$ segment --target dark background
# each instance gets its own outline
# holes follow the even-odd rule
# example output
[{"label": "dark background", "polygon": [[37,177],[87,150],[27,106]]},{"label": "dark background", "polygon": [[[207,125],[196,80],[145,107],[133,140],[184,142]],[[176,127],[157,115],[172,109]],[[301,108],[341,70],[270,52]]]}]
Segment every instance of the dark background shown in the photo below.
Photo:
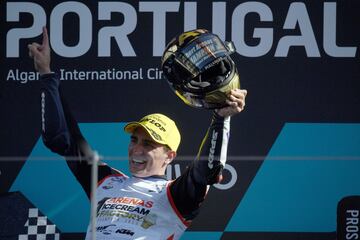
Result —
[{"label": "dark background", "polygon": [[[275,50],[281,37],[300,34],[299,25],[295,30],[282,29],[291,1],[262,1],[272,10],[273,22],[261,22],[256,14],[249,14],[245,20],[245,38],[248,45],[257,45],[260,41],[252,36],[255,27],[272,28],[274,32],[272,49],[265,55],[258,57],[246,57],[236,52],[233,56],[239,70],[241,81],[241,87],[248,90],[246,110],[231,120],[231,140],[228,152],[228,156],[257,156],[259,161],[235,161],[230,158],[229,162],[237,169],[241,169],[241,173],[235,186],[225,194],[217,189],[213,190],[204,205],[204,209],[217,207],[218,198],[225,198],[227,206],[219,216],[200,215],[190,229],[198,231],[223,231],[265,157],[285,123],[360,123],[360,66],[358,49],[355,57],[331,57],[323,50],[323,11],[324,1],[303,1],[307,9],[321,57],[308,57],[303,46],[292,46],[286,57],[275,57]],[[90,81],[62,81],[62,88],[79,123],[112,122],[124,122],[137,119],[151,112],[162,112],[175,119],[182,133],[182,143],[178,151],[180,156],[191,156],[195,154],[208,125],[211,114],[208,110],[190,108],[182,103],[170,89],[166,81],[161,79],[153,80]],[[6,34],[10,29],[31,26],[33,20],[30,14],[22,14],[19,22],[7,22],[6,17],[6,3],[11,1],[1,1],[0,6],[1,41],[0,55],[1,59],[0,86],[0,168],[0,189],[3,194],[8,191],[21,168],[24,162],[14,161],[17,157],[24,158],[29,155],[40,135],[39,81],[31,81],[25,84],[15,81],[5,81],[10,68],[22,71],[33,71],[32,61],[27,55],[27,44],[34,41],[41,42],[41,36],[20,40],[20,56],[16,58],[6,58]],[[127,70],[135,70],[140,68],[160,67],[160,57],[152,56],[153,17],[151,13],[138,12],[137,27],[129,36],[137,57],[123,57],[115,42],[112,42],[112,57],[97,57],[97,33],[100,28],[115,23],[120,24],[123,20],[122,14],[114,14],[112,21],[99,21],[97,15],[97,2],[81,1],[88,6],[93,15],[93,44],[89,51],[81,57],[73,58],[61,57],[52,51],[52,68],[55,72],[61,69],[98,70],[115,68]],[[360,3],[356,1],[331,1],[337,3],[337,45],[360,47],[359,15]],[[183,2],[181,2],[179,12],[166,14],[166,43],[175,35],[183,31]],[[77,15],[67,14],[64,18],[64,43],[70,46],[77,43],[79,30]],[[211,30],[212,2],[197,1],[197,26]],[[232,11],[244,1],[227,1],[226,40],[231,40],[232,33],[231,22]],[[226,233],[223,239],[233,239],[237,236],[249,239],[273,239],[271,235],[237,235],[233,233]],[[51,10],[62,1],[34,1],[43,7],[49,20]],[[335,237],[327,232],[323,235],[315,233],[294,235],[308,239],[330,239]],[[294,239],[293,235],[279,234],[285,239]],[[139,2],[129,2],[137,10]],[[48,23],[48,31],[52,32]]]}]

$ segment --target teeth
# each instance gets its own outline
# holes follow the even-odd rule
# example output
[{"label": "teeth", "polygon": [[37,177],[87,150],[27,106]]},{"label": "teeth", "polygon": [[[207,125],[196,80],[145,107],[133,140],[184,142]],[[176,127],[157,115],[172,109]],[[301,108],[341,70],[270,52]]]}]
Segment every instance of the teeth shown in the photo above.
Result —
[{"label": "teeth", "polygon": [[143,160],[138,159],[134,159],[132,160],[136,163],[137,163],[141,164],[146,162]]}]

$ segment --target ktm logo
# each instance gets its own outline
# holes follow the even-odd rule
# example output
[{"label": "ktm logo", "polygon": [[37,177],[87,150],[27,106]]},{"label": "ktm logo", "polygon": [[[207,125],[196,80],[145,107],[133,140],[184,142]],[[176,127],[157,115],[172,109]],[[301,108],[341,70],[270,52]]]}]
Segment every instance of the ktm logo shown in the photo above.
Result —
[{"label": "ktm logo", "polygon": [[132,236],[134,235],[134,232],[130,230],[126,229],[119,229],[114,233],[124,234]]}]

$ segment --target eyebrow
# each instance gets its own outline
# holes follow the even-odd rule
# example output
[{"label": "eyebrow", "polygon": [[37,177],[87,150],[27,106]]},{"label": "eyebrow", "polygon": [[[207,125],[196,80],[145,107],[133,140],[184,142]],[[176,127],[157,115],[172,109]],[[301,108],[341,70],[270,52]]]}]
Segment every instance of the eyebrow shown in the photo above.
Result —
[{"label": "eyebrow", "polygon": [[[147,144],[150,144],[155,147],[157,143],[158,142],[153,141],[155,140],[149,139],[143,139],[142,141]],[[138,140],[138,137],[134,135],[132,135],[129,137],[133,140]]]}]

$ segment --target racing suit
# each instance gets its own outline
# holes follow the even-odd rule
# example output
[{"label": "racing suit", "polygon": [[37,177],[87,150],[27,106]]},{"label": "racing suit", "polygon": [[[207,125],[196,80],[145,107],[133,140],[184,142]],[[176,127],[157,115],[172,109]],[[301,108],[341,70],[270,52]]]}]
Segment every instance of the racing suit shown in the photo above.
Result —
[{"label": "racing suit", "polygon": [[[165,176],[153,176],[145,178],[140,178],[133,176],[127,176],[123,173],[103,163],[99,165],[98,171],[97,204],[97,217],[96,236],[98,240],[104,239],[178,239],[197,215],[199,208],[207,193],[210,185],[218,182],[221,177],[221,173],[225,164],[230,127],[230,117],[222,118],[214,112],[210,126],[202,143],[197,157],[179,177],[174,180],[166,180]],[[76,161],[67,161],[68,166],[85,191],[89,198],[91,194],[91,164],[87,161],[93,153],[89,145],[84,138],[61,93],[60,80],[56,73],[41,76],[42,87],[41,94],[41,120],[42,136],[44,143],[50,150],[63,156],[68,160],[75,157]],[[90,228],[88,228],[86,240],[90,240]]]}]

